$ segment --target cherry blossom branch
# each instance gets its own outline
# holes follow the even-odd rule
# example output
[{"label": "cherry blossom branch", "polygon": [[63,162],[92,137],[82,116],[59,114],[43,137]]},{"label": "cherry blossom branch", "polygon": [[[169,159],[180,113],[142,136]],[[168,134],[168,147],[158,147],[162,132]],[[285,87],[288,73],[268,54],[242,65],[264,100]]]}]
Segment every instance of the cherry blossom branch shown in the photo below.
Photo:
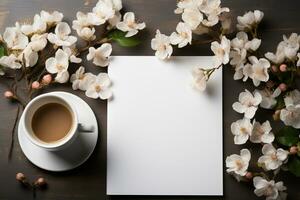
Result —
[{"label": "cherry blossom branch", "polygon": [[8,158],[10,161],[11,159],[13,150],[14,142],[14,136],[15,130],[19,117],[20,110],[20,106],[17,106],[16,116],[15,118],[11,132],[11,140],[9,149]]},{"label": "cherry blossom branch", "polygon": [[84,47],[77,50],[79,51],[74,55],[78,56],[82,53],[86,51],[91,47],[96,47],[98,45],[105,44],[103,43],[111,42],[111,39],[110,39],[106,37],[102,38],[99,38],[101,39],[91,42],[93,43],[87,43],[89,44]]}]

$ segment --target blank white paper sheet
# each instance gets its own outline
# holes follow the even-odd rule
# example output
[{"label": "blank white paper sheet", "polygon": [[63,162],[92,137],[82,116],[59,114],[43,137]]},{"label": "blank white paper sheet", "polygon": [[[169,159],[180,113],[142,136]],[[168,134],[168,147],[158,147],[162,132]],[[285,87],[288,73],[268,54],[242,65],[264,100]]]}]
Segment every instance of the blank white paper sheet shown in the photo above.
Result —
[{"label": "blank white paper sheet", "polygon": [[112,87],[114,96],[108,103],[107,152],[107,195],[223,195],[223,147],[222,124],[222,74],[221,70],[213,74],[208,84],[207,92],[202,93],[194,90],[191,85],[191,72],[194,66],[208,67],[212,65],[212,57],[193,56],[185,57],[173,57],[167,61],[162,61],[153,56],[114,56],[107,71],[113,83]]}]

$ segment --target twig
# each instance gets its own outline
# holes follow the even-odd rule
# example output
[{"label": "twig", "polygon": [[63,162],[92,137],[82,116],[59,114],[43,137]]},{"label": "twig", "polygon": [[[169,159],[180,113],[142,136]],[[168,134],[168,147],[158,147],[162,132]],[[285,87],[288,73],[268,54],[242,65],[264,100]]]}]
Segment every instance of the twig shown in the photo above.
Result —
[{"label": "twig", "polygon": [[19,117],[19,114],[20,108],[18,104],[17,111],[15,119],[11,133],[11,141],[9,150],[8,159],[11,160],[13,150],[14,142],[14,136],[16,125],[18,121]]},{"label": "twig", "polygon": [[216,40],[214,39],[209,39],[207,40],[193,40],[192,43],[193,45],[197,45],[208,44]]},{"label": "twig", "polygon": [[94,41],[92,44],[88,43],[89,44],[84,47],[80,49],[79,48],[76,54],[76,56],[77,56],[86,51],[91,47],[99,45],[104,43],[109,42],[112,40],[110,39],[105,37],[105,38],[98,40]]}]

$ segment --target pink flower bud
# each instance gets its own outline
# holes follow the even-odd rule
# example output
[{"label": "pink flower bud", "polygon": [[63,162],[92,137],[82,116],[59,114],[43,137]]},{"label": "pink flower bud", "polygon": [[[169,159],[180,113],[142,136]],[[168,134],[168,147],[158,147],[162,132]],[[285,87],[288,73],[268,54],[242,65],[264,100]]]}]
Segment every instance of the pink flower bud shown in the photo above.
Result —
[{"label": "pink flower bud", "polygon": [[34,184],[38,187],[43,187],[47,185],[46,180],[43,178],[38,178],[35,182]]},{"label": "pink flower bud", "polygon": [[7,92],[6,90],[4,94],[5,98],[9,99],[13,98],[14,95],[13,92],[12,92],[8,90]]},{"label": "pink flower bud", "polygon": [[34,81],[31,86],[33,90],[34,89],[39,89],[40,85],[41,84],[37,81]]},{"label": "pink flower bud", "polygon": [[253,174],[251,172],[247,172],[245,176],[247,179],[252,179],[253,178]]},{"label": "pink flower bud", "polygon": [[274,65],[272,65],[271,68],[273,72],[278,72],[278,67]]},{"label": "pink flower bud", "polygon": [[290,147],[290,151],[289,149],[290,154],[296,154],[298,152],[298,148],[295,146]]},{"label": "pink flower bud", "polygon": [[283,92],[287,90],[287,85],[285,83],[282,83],[279,85],[279,89]]},{"label": "pink flower bud", "polygon": [[44,75],[42,79],[42,83],[46,85],[50,84],[52,80],[52,76],[49,74],[45,74],[47,75]]},{"label": "pink flower bud", "polygon": [[287,70],[287,65],[285,64],[281,64],[279,68],[281,72],[286,72]]},{"label": "pink flower bud", "polygon": [[17,173],[16,176],[16,180],[21,181],[19,182],[23,182],[26,178],[24,174],[22,173]]}]

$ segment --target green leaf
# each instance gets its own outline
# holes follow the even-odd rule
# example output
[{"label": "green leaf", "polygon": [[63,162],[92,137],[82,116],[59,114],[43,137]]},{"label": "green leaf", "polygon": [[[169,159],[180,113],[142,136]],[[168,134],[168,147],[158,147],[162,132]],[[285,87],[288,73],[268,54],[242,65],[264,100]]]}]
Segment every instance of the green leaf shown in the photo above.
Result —
[{"label": "green leaf", "polygon": [[285,103],[284,100],[283,95],[279,95],[281,96],[277,97],[277,101],[276,110],[279,110],[285,107]]},{"label": "green leaf", "polygon": [[5,55],[5,50],[4,46],[0,45],[0,58]]},{"label": "green leaf", "polygon": [[300,177],[300,162],[299,158],[295,157],[288,162],[288,167],[289,171],[295,175],[295,176]]},{"label": "green leaf", "polygon": [[134,37],[125,37],[126,33],[119,30],[114,30],[112,31],[108,34],[108,38],[111,39],[119,44],[120,46],[125,47],[131,47],[136,46],[142,42],[138,39]]},{"label": "green leaf", "polygon": [[299,135],[298,130],[292,127],[288,126],[284,127],[276,134],[277,141],[281,144],[289,147],[295,145],[299,142]]}]

